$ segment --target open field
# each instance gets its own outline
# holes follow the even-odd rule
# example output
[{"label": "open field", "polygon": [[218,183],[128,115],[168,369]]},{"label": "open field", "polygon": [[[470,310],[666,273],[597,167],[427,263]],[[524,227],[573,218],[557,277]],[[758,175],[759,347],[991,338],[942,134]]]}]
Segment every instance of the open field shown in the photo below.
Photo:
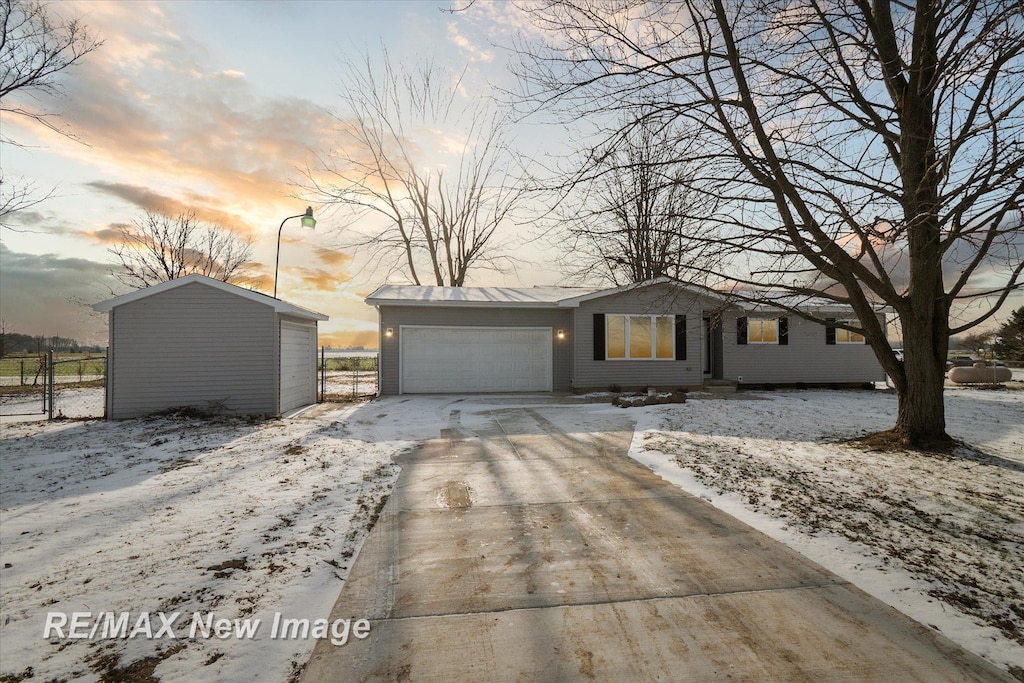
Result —
[{"label": "open field", "polygon": [[[101,375],[105,372],[106,360],[105,355],[93,353],[89,354],[57,354],[54,372],[56,376]],[[34,376],[45,361],[45,356],[32,355],[30,356],[6,356],[0,359],[0,377],[6,378],[11,377]]]}]

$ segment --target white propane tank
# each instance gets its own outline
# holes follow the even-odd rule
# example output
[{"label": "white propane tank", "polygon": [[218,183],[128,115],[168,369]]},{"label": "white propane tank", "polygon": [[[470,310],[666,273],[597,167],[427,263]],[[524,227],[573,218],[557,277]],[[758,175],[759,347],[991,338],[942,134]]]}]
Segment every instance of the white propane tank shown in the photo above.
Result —
[{"label": "white propane tank", "polygon": [[959,384],[1000,384],[1012,380],[1012,372],[1009,368],[1000,366],[988,366],[982,361],[974,363],[973,367],[953,367],[948,374],[949,381]]}]

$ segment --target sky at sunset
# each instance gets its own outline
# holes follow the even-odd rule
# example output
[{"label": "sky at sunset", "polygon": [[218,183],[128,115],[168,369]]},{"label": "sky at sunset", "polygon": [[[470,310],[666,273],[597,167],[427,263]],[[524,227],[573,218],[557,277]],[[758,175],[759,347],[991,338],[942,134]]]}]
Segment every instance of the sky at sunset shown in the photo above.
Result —
[{"label": "sky at sunset", "polygon": [[[245,2],[65,0],[48,5],[65,19],[79,17],[104,44],[62,75],[63,97],[32,102],[60,115],[60,124],[81,141],[76,142],[20,117],[5,114],[0,123],[3,135],[21,144],[0,146],[3,173],[35,183],[37,193],[54,192],[48,200],[8,218],[13,227],[0,232],[0,305],[5,331],[78,338],[87,343],[106,343],[106,316],[92,311],[90,305],[129,290],[111,277],[118,227],[142,218],[148,209],[170,213],[193,210],[198,218],[252,238],[261,291],[271,293],[277,230],[281,221],[313,204],[319,221],[314,231],[304,230],[296,219],[285,224],[281,249],[279,298],[331,316],[320,328],[320,344],[376,346],[376,312],[362,300],[383,282],[403,283],[393,264],[369,262],[359,250],[342,247],[350,229],[345,215],[316,204],[303,189],[303,170],[314,164],[314,155],[337,147],[342,60],[389,53],[395,62],[430,58],[455,74],[465,71],[460,94],[471,102],[514,87],[507,48],[519,32],[530,30],[524,15],[507,4],[482,0],[465,12],[451,13],[448,1],[386,2]],[[467,284],[520,286],[567,284],[551,243],[532,239],[531,225],[509,222],[502,235],[520,259],[513,270],[472,273]],[[524,160],[566,152],[568,143],[584,136],[533,120],[514,126],[512,143]],[[1024,301],[1019,291],[985,327],[992,328]]]},{"label": "sky at sunset", "polygon": [[[2,146],[4,173],[33,181],[42,193],[55,187],[53,198],[10,218],[16,230],[3,229],[0,277],[6,331],[73,337],[90,342],[105,342],[107,319],[87,306],[127,290],[110,277],[112,255],[108,251],[119,234],[116,226],[142,217],[146,210],[194,210],[198,218],[255,239],[254,257],[268,293],[271,289],[276,235],[282,218],[303,212],[307,204],[300,186],[312,153],[330,148],[336,120],[329,114],[339,106],[340,60],[389,52],[393,60],[432,58],[455,73],[467,69],[463,84],[467,97],[478,97],[511,80],[500,48],[519,21],[513,9],[491,4],[466,15],[443,12],[449,4],[427,0],[419,2],[60,2],[49,5],[65,19],[79,17],[105,44],[62,75],[65,98],[42,101],[82,143],[73,142],[12,115],[3,117],[3,133],[25,146]],[[278,296],[332,317],[321,325],[321,344],[375,346],[376,312],[361,301],[388,276],[359,266],[359,254],[339,249],[343,218],[317,208],[319,221],[312,233],[293,220],[284,226]],[[471,285],[554,284],[559,278],[541,250],[514,273],[483,273]]]}]

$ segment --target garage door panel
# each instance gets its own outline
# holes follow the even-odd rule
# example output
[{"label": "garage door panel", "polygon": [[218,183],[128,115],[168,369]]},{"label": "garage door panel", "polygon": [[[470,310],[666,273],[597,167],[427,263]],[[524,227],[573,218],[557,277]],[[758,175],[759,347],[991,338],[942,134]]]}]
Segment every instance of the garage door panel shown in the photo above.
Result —
[{"label": "garage door panel", "polygon": [[282,413],[295,408],[311,404],[316,402],[315,354],[316,350],[316,327],[288,323],[281,323],[281,360],[280,409]]},{"label": "garage door panel", "polygon": [[401,368],[403,393],[453,393],[551,390],[552,336],[549,328],[401,327]]}]

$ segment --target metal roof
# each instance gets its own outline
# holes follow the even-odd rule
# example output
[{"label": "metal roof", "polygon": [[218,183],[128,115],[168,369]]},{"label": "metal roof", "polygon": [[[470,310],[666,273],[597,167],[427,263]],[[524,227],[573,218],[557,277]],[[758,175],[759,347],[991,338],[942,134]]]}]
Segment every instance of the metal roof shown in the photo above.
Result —
[{"label": "metal roof", "polygon": [[366,298],[367,303],[373,305],[465,306],[480,307],[541,307],[548,308],[557,307],[564,300],[596,291],[595,288],[551,287],[516,288],[504,287],[454,287],[403,285],[383,285]]}]

